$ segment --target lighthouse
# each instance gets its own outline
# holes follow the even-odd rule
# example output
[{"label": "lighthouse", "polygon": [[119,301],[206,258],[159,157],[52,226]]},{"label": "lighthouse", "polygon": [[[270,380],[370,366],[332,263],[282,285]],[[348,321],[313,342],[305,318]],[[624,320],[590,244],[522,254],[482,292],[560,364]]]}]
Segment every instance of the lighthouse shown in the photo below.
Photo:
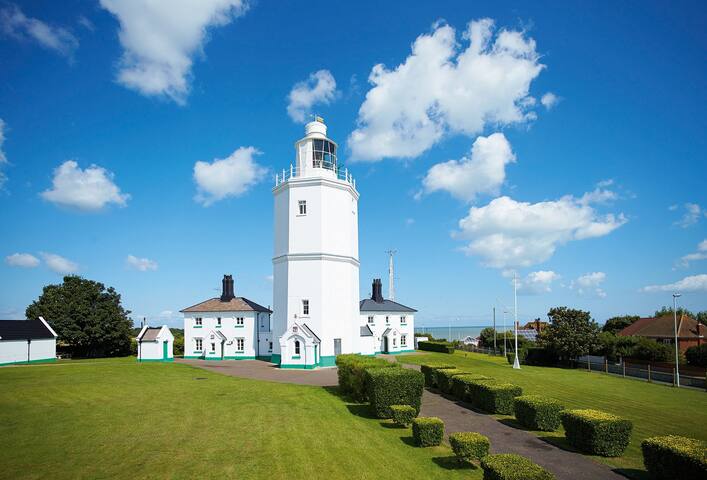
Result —
[{"label": "lighthouse", "polygon": [[272,335],[273,341],[272,360],[283,368],[300,368],[307,369],[334,365],[336,354],[360,352],[359,338],[361,334],[359,304],[358,193],[354,180],[347,170],[340,165],[337,155],[338,146],[327,134],[327,126],[319,116],[305,126],[305,136],[295,143],[295,161],[289,168],[277,173],[273,190],[274,202],[273,307]]}]

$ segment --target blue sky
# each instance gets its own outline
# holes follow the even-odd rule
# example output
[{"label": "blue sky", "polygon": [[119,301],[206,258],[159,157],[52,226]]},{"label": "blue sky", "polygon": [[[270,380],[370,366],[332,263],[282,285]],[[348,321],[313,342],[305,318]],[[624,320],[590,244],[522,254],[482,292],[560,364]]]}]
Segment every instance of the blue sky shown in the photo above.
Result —
[{"label": "blue sky", "polygon": [[418,325],[489,325],[493,306],[512,305],[512,271],[520,277],[519,319],[543,318],[550,306],[565,305],[590,310],[598,322],[616,314],[648,314],[671,301],[672,290],[682,291],[681,304],[693,310],[707,310],[707,241],[706,82],[707,14],[701,2],[359,2],[355,3],[211,0],[185,6],[173,1],[169,7],[107,1],[0,2],[1,223],[0,318],[18,318],[46,284],[60,282],[63,273],[73,272],[115,287],[134,316],[180,326],[178,310],[217,294],[222,273],[234,274],[237,293],[266,305],[271,303],[272,176],[293,161],[293,142],[302,136],[304,122],[313,112],[324,116],[343,160],[356,177],[360,198],[361,295],[368,295],[372,277],[387,277],[387,249],[396,248],[397,300],[419,309]]}]

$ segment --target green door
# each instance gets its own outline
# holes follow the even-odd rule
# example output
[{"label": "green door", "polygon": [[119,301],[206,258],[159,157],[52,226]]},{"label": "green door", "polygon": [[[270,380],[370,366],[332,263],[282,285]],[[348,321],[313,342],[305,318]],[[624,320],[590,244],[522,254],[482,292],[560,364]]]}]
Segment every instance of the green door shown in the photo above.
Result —
[{"label": "green door", "polygon": [[168,341],[164,341],[163,344],[163,360],[168,360]]}]

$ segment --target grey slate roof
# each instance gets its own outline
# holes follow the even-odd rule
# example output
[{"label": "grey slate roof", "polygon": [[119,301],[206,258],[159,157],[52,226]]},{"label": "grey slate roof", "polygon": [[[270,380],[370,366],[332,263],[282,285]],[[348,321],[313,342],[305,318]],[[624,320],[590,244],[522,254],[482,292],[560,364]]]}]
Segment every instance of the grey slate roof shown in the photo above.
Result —
[{"label": "grey slate roof", "polygon": [[143,334],[142,337],[138,337],[138,341],[156,341],[158,337],[159,332],[161,331],[161,327],[148,327]]},{"label": "grey slate roof", "polygon": [[5,340],[49,339],[55,338],[53,334],[49,331],[41,320],[0,320],[0,341]]},{"label": "grey slate roof", "polygon": [[383,332],[382,336],[386,336],[390,333],[392,329],[389,327]]},{"label": "grey slate roof", "polygon": [[387,299],[386,299],[379,303],[371,299],[365,299],[360,301],[360,312],[417,312],[417,310]]},{"label": "grey slate roof", "polygon": [[368,325],[365,325],[360,327],[360,336],[362,337],[366,337],[373,336],[373,333]]},{"label": "grey slate roof", "polygon": [[317,335],[305,324],[302,324],[302,328],[306,330],[315,340],[316,342],[321,343],[321,341]]}]

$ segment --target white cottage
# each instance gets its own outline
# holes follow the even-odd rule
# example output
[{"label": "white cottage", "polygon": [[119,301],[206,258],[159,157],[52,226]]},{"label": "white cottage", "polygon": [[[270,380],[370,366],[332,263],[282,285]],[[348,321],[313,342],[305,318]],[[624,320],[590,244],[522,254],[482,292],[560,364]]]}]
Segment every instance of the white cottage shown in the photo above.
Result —
[{"label": "white cottage", "polygon": [[43,318],[39,316],[38,320],[0,320],[0,365],[46,362],[56,361],[56,342],[57,334]]},{"label": "white cottage", "polygon": [[180,311],[184,314],[184,358],[193,358],[211,360],[239,360],[260,358],[266,360],[270,360],[274,345],[270,322],[271,310],[243,297],[236,297],[234,291],[234,282],[231,275],[223,275],[221,297],[212,298]]},{"label": "white cottage", "polygon": [[[362,299],[360,303],[361,337],[361,353],[381,353],[394,354],[415,351],[414,338],[414,314],[416,310],[388,299],[384,299],[382,293],[382,284],[380,279],[373,279],[371,299]],[[372,334],[364,334],[364,325]]]},{"label": "white cottage", "polygon": [[137,357],[138,361],[143,362],[170,362],[174,361],[173,350],[174,336],[166,325],[159,327],[154,327],[144,326],[139,333],[136,338],[138,348]]}]

